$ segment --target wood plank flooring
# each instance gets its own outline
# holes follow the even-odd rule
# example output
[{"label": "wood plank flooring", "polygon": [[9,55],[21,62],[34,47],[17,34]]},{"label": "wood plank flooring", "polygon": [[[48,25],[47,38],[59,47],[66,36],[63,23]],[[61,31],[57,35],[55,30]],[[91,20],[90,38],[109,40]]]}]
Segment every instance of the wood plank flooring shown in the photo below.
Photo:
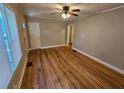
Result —
[{"label": "wood plank flooring", "polygon": [[[22,84],[21,88],[26,89],[24,88],[32,89],[36,88],[45,89],[50,88],[48,89],[55,88],[53,89],[59,88],[59,89],[63,88],[64,89],[68,88],[75,89],[84,89],[91,88],[89,89],[98,88],[124,88],[124,75],[121,74],[89,58],[77,52],[75,52],[70,49],[66,47],[58,47],[56,48],[42,49],[38,49],[30,51],[28,57],[28,63],[30,63],[26,69]],[[32,67],[31,65],[32,62]]]}]

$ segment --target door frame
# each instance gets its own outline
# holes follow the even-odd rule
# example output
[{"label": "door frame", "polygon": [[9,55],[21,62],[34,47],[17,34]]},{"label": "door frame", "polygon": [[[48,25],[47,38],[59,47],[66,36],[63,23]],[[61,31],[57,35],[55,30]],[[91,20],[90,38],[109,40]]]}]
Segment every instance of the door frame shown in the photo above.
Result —
[{"label": "door frame", "polygon": [[73,28],[72,33],[72,47],[73,45],[73,41],[74,29],[74,24],[68,24],[67,29],[67,40],[66,45],[69,46],[69,37],[70,33],[69,35],[70,27],[71,26],[72,26],[72,30]]}]

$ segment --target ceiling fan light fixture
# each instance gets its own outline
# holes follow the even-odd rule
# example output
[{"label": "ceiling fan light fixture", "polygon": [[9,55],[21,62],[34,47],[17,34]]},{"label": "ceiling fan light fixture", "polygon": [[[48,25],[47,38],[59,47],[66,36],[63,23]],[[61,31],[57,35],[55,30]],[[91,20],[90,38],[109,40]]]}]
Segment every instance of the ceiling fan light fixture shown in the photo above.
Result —
[{"label": "ceiling fan light fixture", "polygon": [[68,19],[70,16],[70,14],[65,15],[67,16]]},{"label": "ceiling fan light fixture", "polygon": [[70,14],[67,14],[63,13],[62,16],[64,19],[71,17],[70,16]]},{"label": "ceiling fan light fixture", "polygon": [[65,13],[63,13],[62,16],[65,20],[67,17]]},{"label": "ceiling fan light fixture", "polygon": [[81,11],[79,10],[81,9],[71,9],[70,6],[64,6],[61,8],[57,8],[55,9],[61,11],[56,13],[51,13],[54,14],[61,13],[61,17],[65,19],[70,18],[70,16],[76,16],[74,17],[80,16],[76,13]]}]

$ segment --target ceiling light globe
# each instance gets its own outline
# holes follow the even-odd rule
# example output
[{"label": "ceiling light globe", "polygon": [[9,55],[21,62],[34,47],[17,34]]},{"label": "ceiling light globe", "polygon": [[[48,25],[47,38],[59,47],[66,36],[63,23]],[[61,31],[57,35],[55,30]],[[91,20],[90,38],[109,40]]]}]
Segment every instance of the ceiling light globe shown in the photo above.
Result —
[{"label": "ceiling light globe", "polygon": [[65,20],[66,18],[66,14],[63,13],[62,16]]},{"label": "ceiling light globe", "polygon": [[70,16],[70,14],[67,14],[67,18],[71,17]]}]

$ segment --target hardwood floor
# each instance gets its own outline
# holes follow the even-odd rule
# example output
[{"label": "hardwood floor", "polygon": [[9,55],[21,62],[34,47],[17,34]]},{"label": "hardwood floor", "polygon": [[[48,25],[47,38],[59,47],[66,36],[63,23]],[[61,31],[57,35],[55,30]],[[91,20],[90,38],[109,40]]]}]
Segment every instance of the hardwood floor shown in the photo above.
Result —
[{"label": "hardwood floor", "polygon": [[[91,88],[124,88],[124,76],[121,74],[89,58],[77,52],[75,52],[70,49],[66,47],[57,47],[59,48],[55,48],[43,49],[44,50],[39,49],[30,51],[28,57],[28,62],[25,74],[23,80],[21,88],[31,88],[29,89],[36,88],[50,88],[48,89],[55,88],[76,88],[80,89]],[[32,67],[31,65],[32,62]]]}]

